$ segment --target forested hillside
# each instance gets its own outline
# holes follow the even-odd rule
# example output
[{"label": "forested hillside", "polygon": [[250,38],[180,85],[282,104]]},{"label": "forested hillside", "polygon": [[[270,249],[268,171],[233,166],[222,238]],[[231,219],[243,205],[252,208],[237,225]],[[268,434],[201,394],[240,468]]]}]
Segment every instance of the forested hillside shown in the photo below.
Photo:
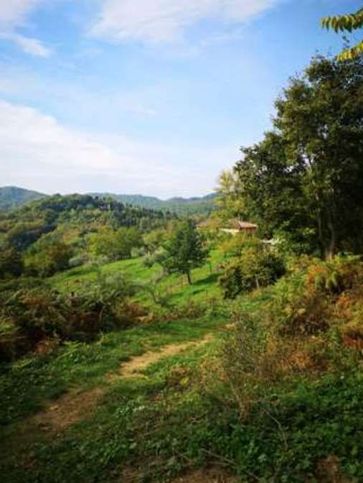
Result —
[{"label": "forested hillside", "polygon": [[41,273],[50,274],[56,271],[85,263],[92,258],[103,257],[107,260],[130,255],[132,249],[136,249],[142,245],[142,234],[165,225],[173,217],[167,213],[123,204],[110,198],[96,198],[89,195],[56,195],[29,203],[18,209],[0,214],[0,231],[2,250],[0,260],[1,276],[5,277],[9,274],[27,273],[36,275]]},{"label": "forested hillside", "polygon": [[31,201],[35,200],[40,199],[46,196],[46,195],[33,191],[11,186],[5,187],[0,187],[0,210],[9,210],[17,207]]},{"label": "forested hillside", "polygon": [[[215,208],[215,202],[216,194],[211,194],[201,197],[185,198],[179,197],[162,200],[156,197],[140,195],[128,195],[109,193],[89,193],[88,195],[101,199],[112,199],[121,203],[158,211],[168,211],[180,215],[200,215],[204,216],[210,214]],[[14,209],[31,201],[41,199],[47,197],[48,195],[16,187],[0,187],[0,210],[9,210]]]},{"label": "forested hillside", "polygon": [[216,194],[210,194],[203,197],[184,198],[180,197],[171,198],[166,200],[161,200],[156,197],[151,197],[139,195],[128,195],[106,194],[99,193],[94,195],[102,197],[108,196],[122,202],[146,208],[159,210],[168,211],[181,215],[201,215],[205,216],[210,214],[215,208],[215,202]]}]

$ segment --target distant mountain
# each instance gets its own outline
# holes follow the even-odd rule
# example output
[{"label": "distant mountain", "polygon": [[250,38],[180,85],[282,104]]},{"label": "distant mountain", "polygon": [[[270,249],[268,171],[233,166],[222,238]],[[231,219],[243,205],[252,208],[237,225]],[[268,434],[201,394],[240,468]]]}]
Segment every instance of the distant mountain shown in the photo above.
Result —
[{"label": "distant mountain", "polygon": [[[131,195],[108,193],[89,193],[92,197],[105,198],[111,198],[119,202],[132,205],[143,208],[155,210],[169,211],[181,215],[208,215],[215,209],[214,201],[217,194],[213,193],[202,197],[194,197],[188,198],[178,197],[174,197],[167,200],[162,200],[156,197],[140,195]],[[0,210],[7,210],[19,207],[29,202],[47,197],[49,195],[17,187],[9,186],[7,187],[0,187]]]},{"label": "distant mountain", "polygon": [[123,203],[125,203],[144,208],[160,210],[173,212],[180,215],[208,215],[214,210],[215,206],[214,202],[217,195],[214,193],[201,197],[184,198],[182,197],[174,197],[166,200],[162,200],[156,197],[137,195],[127,195],[107,193],[91,193],[92,196],[103,198],[109,197]]},{"label": "distant mountain", "polygon": [[46,195],[38,192],[25,189],[13,186],[6,186],[4,187],[0,187],[0,210],[7,210],[15,208],[25,204],[31,201],[37,200],[45,197]]}]

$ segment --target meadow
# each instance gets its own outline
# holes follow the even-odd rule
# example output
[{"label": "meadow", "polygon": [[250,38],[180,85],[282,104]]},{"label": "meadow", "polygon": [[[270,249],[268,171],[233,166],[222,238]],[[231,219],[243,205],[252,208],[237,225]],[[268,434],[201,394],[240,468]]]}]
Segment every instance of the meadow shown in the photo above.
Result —
[{"label": "meadow", "polygon": [[[173,275],[162,283],[172,288],[169,320],[142,323],[126,329],[102,334],[93,342],[69,341],[45,353],[30,354],[12,363],[2,374],[0,381],[3,396],[1,402],[2,441],[6,441],[1,454],[1,473],[7,482],[49,482],[120,481],[124,482],[169,481],[276,481],[303,481],[307,475],[318,480],[328,473],[338,480],[347,474],[356,482],[362,474],[360,455],[362,450],[361,371],[344,346],[334,345],[334,351],[343,350],[338,363],[328,370],[325,364],[332,364],[331,355],[319,350],[319,360],[312,367],[282,376],[278,359],[280,352],[268,353],[268,386],[264,378],[265,364],[259,358],[259,346],[252,345],[254,367],[245,367],[239,358],[239,331],[244,329],[239,320],[255,316],[263,323],[267,307],[297,282],[281,280],[276,286],[261,289],[232,301],[222,299],[221,291],[210,272],[210,263],[192,272],[196,285],[188,286],[181,277]],[[91,267],[67,271],[47,281],[61,290],[71,291],[85,280],[96,280],[99,269]],[[121,270],[145,283],[155,276],[156,270],[144,267],[139,258],[104,265],[100,270],[109,275]],[[306,339],[303,346],[295,347],[296,335],[289,338],[289,346],[284,345],[283,363],[286,370],[289,348],[293,347],[292,355],[308,359],[311,342],[320,339],[327,346],[332,336],[325,334]],[[228,368],[232,360],[234,374],[241,370],[246,383],[253,377],[253,388],[246,393],[244,386],[235,385]],[[246,413],[241,410],[241,395],[252,400]],[[221,263],[221,252],[215,251],[212,257],[212,269]],[[154,302],[146,295],[137,295],[151,310]],[[199,307],[184,317],[174,316],[179,311],[188,314],[187,306]],[[206,291],[211,295],[210,301],[204,299]],[[254,341],[260,340],[258,332],[254,332]],[[243,332],[245,341],[249,334]]]}]

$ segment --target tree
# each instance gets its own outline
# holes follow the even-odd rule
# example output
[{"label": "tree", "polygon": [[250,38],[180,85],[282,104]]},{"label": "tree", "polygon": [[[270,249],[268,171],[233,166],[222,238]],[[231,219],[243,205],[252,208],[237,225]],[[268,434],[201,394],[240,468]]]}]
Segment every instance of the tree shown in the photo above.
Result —
[{"label": "tree", "polygon": [[311,251],[319,247],[323,257],[331,258],[337,251],[346,250],[356,252],[362,250],[363,208],[363,67],[361,58],[344,63],[320,57],[313,60],[302,76],[291,79],[290,83],[276,103],[277,113],[274,120],[274,131],[266,134],[262,142],[250,148],[243,149],[244,157],[236,166],[250,210],[256,213],[263,222],[266,230],[271,232],[284,231],[311,245]]},{"label": "tree", "polygon": [[207,258],[208,252],[203,245],[203,240],[195,225],[190,219],[179,224],[170,239],[168,243],[165,244],[166,255],[161,262],[166,269],[170,272],[175,272],[185,274],[187,277],[189,285],[192,283],[191,274],[191,270],[202,265]]},{"label": "tree", "polygon": [[140,232],[134,227],[129,228],[125,227],[122,227],[117,230],[112,230],[111,228],[105,227],[98,232],[90,236],[89,245],[92,253],[97,256],[104,256],[111,260],[126,259],[131,257],[132,248],[139,248],[142,244],[142,238]]},{"label": "tree", "polygon": [[[354,13],[343,15],[334,16],[330,16],[323,18],[321,22],[323,27],[328,29],[333,29],[336,33],[341,32],[348,32],[350,33],[355,30],[363,28],[363,7]],[[363,52],[363,41],[361,41],[352,47],[344,49],[338,56],[338,60],[351,60],[360,56]]]},{"label": "tree", "polygon": [[218,181],[216,204],[218,208],[217,216],[221,218],[225,222],[233,218],[241,216],[241,215],[244,210],[244,203],[240,192],[241,190],[239,178],[233,170],[224,170],[220,175]]},{"label": "tree", "polygon": [[25,268],[27,272],[33,275],[39,275],[43,277],[50,276],[57,272],[69,268],[69,261],[73,254],[72,247],[66,244],[61,240],[54,239],[46,235],[40,239],[34,244],[31,246],[25,256]]},{"label": "tree", "polygon": [[1,246],[0,253],[0,278],[4,278],[8,276],[16,276],[14,277],[20,276],[23,270],[23,264],[21,255],[19,251],[12,247]]}]

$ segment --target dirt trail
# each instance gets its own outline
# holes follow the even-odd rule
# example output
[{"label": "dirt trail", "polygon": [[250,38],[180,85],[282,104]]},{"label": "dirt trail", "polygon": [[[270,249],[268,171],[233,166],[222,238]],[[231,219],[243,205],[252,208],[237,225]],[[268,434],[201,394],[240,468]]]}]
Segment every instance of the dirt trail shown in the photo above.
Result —
[{"label": "dirt trail", "polygon": [[[81,392],[70,392],[65,394],[50,404],[43,410],[32,417],[30,423],[35,425],[47,432],[56,433],[64,430],[75,423],[85,418],[92,413],[101,400],[106,391],[106,387],[102,386]],[[131,358],[129,361],[122,363],[118,372],[110,374],[106,376],[108,380],[114,382],[121,378],[136,377],[140,376],[142,371],[152,364],[164,358],[173,356],[185,350],[202,346],[213,339],[212,334],[207,334],[203,339],[196,341],[178,344],[170,344],[163,347],[158,351],[150,351],[138,356]]]},{"label": "dirt trail", "polygon": [[212,470],[205,469],[203,470],[197,470],[193,472],[188,473],[187,475],[181,476],[173,480],[171,483],[237,483],[239,480],[235,477],[229,475],[222,470]]},{"label": "dirt trail", "polygon": [[95,388],[78,393],[72,391],[63,395],[55,401],[50,404],[43,410],[32,417],[32,423],[34,423],[43,430],[47,432],[59,432],[67,428],[85,417],[93,411],[104,394],[105,389],[101,387],[97,387]]},{"label": "dirt trail", "polygon": [[122,364],[118,373],[113,375],[113,377],[134,377],[140,375],[140,373],[150,365],[155,363],[164,358],[173,356],[188,349],[199,347],[207,343],[213,339],[212,335],[209,334],[201,340],[178,344],[172,344],[162,347],[160,351],[150,351],[138,356],[137,356]]}]

